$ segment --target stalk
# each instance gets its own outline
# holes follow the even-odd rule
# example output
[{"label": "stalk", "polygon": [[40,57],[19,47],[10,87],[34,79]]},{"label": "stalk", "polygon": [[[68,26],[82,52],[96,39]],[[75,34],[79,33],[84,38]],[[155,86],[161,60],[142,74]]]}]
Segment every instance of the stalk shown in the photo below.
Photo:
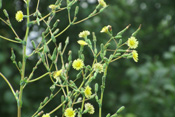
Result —
[{"label": "stalk", "polygon": [[[21,81],[24,80],[25,74],[26,60],[26,44],[23,44],[23,51],[22,66]],[[21,113],[22,103],[23,87],[24,86],[20,85],[19,99],[18,110],[18,117],[21,117]],[[30,22],[29,15],[29,4],[30,0],[27,0],[27,4],[26,2],[27,6],[27,24]],[[27,43],[28,36],[29,32],[29,26],[27,25],[26,32],[24,40],[25,43]]]}]

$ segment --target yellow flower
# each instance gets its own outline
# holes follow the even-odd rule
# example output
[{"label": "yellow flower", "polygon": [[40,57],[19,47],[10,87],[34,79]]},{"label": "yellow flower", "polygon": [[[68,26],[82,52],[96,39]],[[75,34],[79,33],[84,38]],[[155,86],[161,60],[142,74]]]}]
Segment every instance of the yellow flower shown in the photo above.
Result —
[{"label": "yellow flower", "polygon": [[95,110],[94,112],[94,106],[89,103],[86,103],[85,106],[85,110],[87,110],[89,114],[94,114]]},{"label": "yellow flower", "polygon": [[84,62],[80,59],[76,59],[78,60],[74,60],[72,65],[74,69],[79,70],[82,68],[83,68],[84,64]]},{"label": "yellow flower", "polygon": [[108,26],[105,26],[105,28],[104,26],[100,32],[103,33],[107,33],[108,31]]},{"label": "yellow flower", "polygon": [[86,97],[86,98],[90,98],[91,94],[92,94],[91,89],[91,87],[87,86],[84,91],[84,93]]},{"label": "yellow flower", "polygon": [[103,72],[103,65],[99,63],[96,63],[96,65],[95,63],[93,67],[94,71],[101,73]]},{"label": "yellow flower", "polygon": [[54,78],[56,78],[60,76],[62,71],[63,70],[57,70],[59,71],[55,71],[53,75]]},{"label": "yellow flower", "polygon": [[52,9],[56,9],[57,6],[53,4],[52,4],[48,6],[50,7],[48,8]]},{"label": "yellow flower", "polygon": [[23,12],[21,11],[17,11],[16,16],[15,17],[18,22],[21,22],[23,19]]},{"label": "yellow flower", "polygon": [[65,116],[68,117],[75,117],[76,114],[74,110],[72,109],[74,108],[67,108],[65,111]]},{"label": "yellow flower", "polygon": [[132,53],[133,58],[135,62],[138,62],[138,54],[136,50],[133,50]]},{"label": "yellow flower", "polygon": [[81,32],[80,31],[79,36],[80,38],[84,38],[88,36],[89,34],[90,36],[90,32],[86,30]]},{"label": "yellow flower", "polygon": [[105,1],[103,0],[98,0],[99,4],[103,7],[106,7],[107,5]]},{"label": "yellow flower", "polygon": [[134,37],[130,37],[128,40],[128,46],[133,49],[134,49],[138,47],[138,42],[136,38]]},{"label": "yellow flower", "polygon": [[88,44],[84,41],[82,40],[77,41],[78,43],[79,44],[83,46]]},{"label": "yellow flower", "polygon": [[50,114],[45,114],[43,115],[41,116],[43,117],[50,117]]}]

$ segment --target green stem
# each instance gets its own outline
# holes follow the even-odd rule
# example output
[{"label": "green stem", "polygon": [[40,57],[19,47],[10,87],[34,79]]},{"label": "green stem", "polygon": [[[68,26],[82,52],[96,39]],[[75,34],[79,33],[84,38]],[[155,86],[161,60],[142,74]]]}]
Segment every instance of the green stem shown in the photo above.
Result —
[{"label": "green stem", "polygon": [[[102,117],[102,104],[104,92],[105,86],[105,80],[102,79],[102,82],[101,95],[99,109],[99,117]],[[104,75],[106,78],[107,73],[108,65],[105,69]]]},{"label": "green stem", "polygon": [[74,26],[76,24],[78,24],[86,20],[95,16],[99,14],[101,12],[99,12],[95,14],[90,17],[89,16],[81,20],[74,23],[73,22]]},{"label": "green stem", "polygon": [[103,95],[103,91],[101,94],[100,104],[99,111],[99,117],[103,116],[102,115],[102,105]]},{"label": "green stem", "polygon": [[5,76],[0,72],[0,76],[4,79],[9,86],[16,100],[18,100],[18,98],[17,98],[14,90],[12,86]]},{"label": "green stem", "polygon": [[[55,36],[55,38],[59,36],[67,30],[71,25],[69,24],[65,29]],[[28,57],[32,56],[34,54],[38,52],[35,51],[31,53]],[[52,40],[51,38],[49,41],[48,40],[46,44],[48,45]],[[42,50],[44,48],[42,47],[37,49],[39,50],[38,51]]]},{"label": "green stem", "polygon": [[48,100],[45,104],[40,107],[39,108],[32,116],[33,117],[43,108],[56,96],[61,90],[60,88],[54,95],[53,97]]},{"label": "green stem", "polygon": [[4,37],[0,35],[0,39],[1,38],[8,41],[16,43],[22,43],[18,41],[17,41]]},{"label": "green stem", "polygon": [[85,100],[85,96],[83,96],[83,99],[81,109],[81,113],[80,117],[82,117],[82,115],[84,104]]},{"label": "green stem", "polygon": [[41,79],[51,73],[49,72],[46,73],[39,77],[32,80],[27,81],[30,82],[28,83],[34,82]]},{"label": "green stem", "polygon": [[66,101],[63,101],[62,103],[53,110],[50,112],[48,113],[50,114],[54,113],[54,112],[60,108],[60,107],[66,103]]},{"label": "green stem", "polygon": [[[25,72],[26,62],[26,44],[24,44],[23,47],[23,56],[22,60],[23,58],[22,63],[22,69],[21,80],[23,80],[25,76]],[[22,105],[22,101],[23,87],[24,86],[20,85],[19,99],[18,110],[18,117],[21,117],[21,111]],[[29,16],[29,1],[31,0],[27,0],[27,17],[28,15],[27,19],[27,23],[31,22],[30,21]],[[27,26],[26,31],[25,37],[24,40],[27,44],[27,42],[29,31],[29,26]]]}]

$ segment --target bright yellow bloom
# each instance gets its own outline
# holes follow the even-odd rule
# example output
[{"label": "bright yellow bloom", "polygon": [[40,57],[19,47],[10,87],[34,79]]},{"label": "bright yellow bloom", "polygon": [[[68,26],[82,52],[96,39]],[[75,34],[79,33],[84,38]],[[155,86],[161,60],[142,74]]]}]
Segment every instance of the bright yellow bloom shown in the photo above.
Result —
[{"label": "bright yellow bloom", "polygon": [[83,68],[84,64],[84,62],[80,59],[76,59],[78,60],[74,60],[72,65],[74,69],[79,70],[82,68]]},{"label": "bright yellow bloom", "polygon": [[82,45],[83,46],[88,44],[83,40],[79,40],[78,42],[77,40],[78,44]]},{"label": "bright yellow bloom", "polygon": [[50,114],[45,114],[43,115],[41,116],[43,117],[50,117]]},{"label": "bright yellow bloom", "polygon": [[85,106],[85,110],[87,110],[89,114],[94,114],[95,110],[94,112],[94,106],[89,103],[86,103]]},{"label": "bright yellow bloom", "polygon": [[56,9],[57,6],[53,4],[52,4],[48,6],[50,7],[48,8],[52,9]]},{"label": "bright yellow bloom", "polygon": [[133,58],[135,62],[138,62],[138,54],[136,50],[133,50],[132,53]]},{"label": "bright yellow bloom", "polygon": [[18,22],[21,22],[23,19],[23,12],[21,11],[17,11],[16,16],[15,17]]},{"label": "bright yellow bloom", "polygon": [[112,28],[109,24],[108,26],[104,26],[100,32],[103,33],[108,33],[111,28],[112,30]]},{"label": "bright yellow bloom", "polygon": [[98,0],[99,4],[103,7],[106,7],[107,5],[105,1],[103,0]]},{"label": "bright yellow bloom", "polygon": [[105,26],[105,28],[104,26],[100,32],[103,33],[107,33],[108,31],[108,26]]},{"label": "bright yellow bloom", "polygon": [[99,63],[96,63],[96,65],[95,63],[93,67],[94,71],[101,73],[103,72],[103,65]]},{"label": "bright yellow bloom", "polygon": [[62,71],[63,70],[57,70],[59,71],[55,71],[53,75],[54,78],[56,78],[60,76]]},{"label": "bright yellow bloom", "polygon": [[74,108],[67,108],[65,111],[65,116],[68,117],[75,117],[76,114],[74,110],[72,109]]},{"label": "bright yellow bloom", "polygon": [[128,46],[132,49],[134,49],[138,47],[138,42],[136,38],[134,37],[130,37],[128,40]]},{"label": "bright yellow bloom", "polygon": [[81,32],[80,31],[79,36],[80,38],[84,38],[88,36],[89,34],[90,36],[90,32],[86,30]]},{"label": "bright yellow bloom", "polygon": [[91,87],[87,86],[84,91],[84,93],[86,97],[86,98],[90,98],[91,94],[92,94],[91,89]]}]

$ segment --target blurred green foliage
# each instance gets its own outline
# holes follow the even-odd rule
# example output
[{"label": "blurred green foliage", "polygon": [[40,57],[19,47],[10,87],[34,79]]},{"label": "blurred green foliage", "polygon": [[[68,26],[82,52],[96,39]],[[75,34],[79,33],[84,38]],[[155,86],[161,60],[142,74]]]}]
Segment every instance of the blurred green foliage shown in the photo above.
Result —
[{"label": "blurred green foliage", "polygon": [[[175,117],[175,34],[175,0],[109,0],[111,1],[105,0],[110,5],[103,13],[79,25],[74,26],[67,31],[60,37],[59,37],[57,42],[64,42],[67,36],[70,36],[70,43],[69,47],[73,52],[75,59],[77,56],[77,51],[78,47],[76,46],[79,32],[83,30],[89,30],[95,32],[98,38],[98,43],[106,42],[106,35],[100,33],[101,28],[106,25],[112,25],[114,33],[117,33],[130,23],[131,26],[123,38],[130,36],[138,27],[142,23],[142,28],[136,37],[139,41],[139,46],[138,50],[139,54],[139,62],[137,63],[131,60],[120,60],[112,64],[108,73],[108,77],[105,92],[103,111],[103,115],[109,113],[113,113],[122,105],[126,107],[125,111],[123,111],[120,117]],[[24,91],[23,117],[29,117],[38,108],[39,104],[50,92],[49,88],[51,85],[50,79],[44,78],[41,82],[37,82],[33,84],[29,84]],[[13,47],[15,52],[18,55],[16,60],[20,61],[21,52],[22,48],[18,45],[12,43],[8,43],[7,41],[0,39],[0,70],[9,80],[15,89],[19,88],[19,82],[20,78],[17,70],[10,60],[10,51]],[[0,79],[0,116],[5,117],[14,117],[16,114],[16,103],[7,85],[1,77]],[[17,10],[22,10],[25,12],[24,4],[22,0],[9,0],[8,1],[3,0],[1,9],[0,10],[0,17],[5,18],[2,10],[7,9],[13,25],[20,37],[23,37],[25,33],[25,22],[21,23],[17,23],[14,17]],[[93,9],[98,2],[94,0],[80,0],[79,4],[80,6],[80,12],[78,16],[80,19],[88,15]],[[0,22],[0,34],[10,38],[15,38],[12,32],[4,23]],[[48,14],[48,5],[55,1],[41,0],[39,10],[44,14]],[[63,29],[68,23],[66,15],[66,10],[57,16],[60,20],[59,28]],[[46,112],[54,108],[56,103],[60,103],[60,98],[56,97],[44,110]],[[28,62],[27,67],[27,76],[35,64],[35,58],[31,58]],[[34,76],[39,76],[45,72],[41,64]],[[41,24],[41,28],[35,27],[31,27],[31,32],[41,32],[44,25]],[[31,14],[35,9],[37,1],[30,0],[32,1],[31,8]],[[87,50],[86,55],[87,64],[90,63],[90,52]],[[32,39],[36,40],[38,37],[32,37],[32,33],[30,33]],[[61,113],[59,112],[55,114]]]}]

